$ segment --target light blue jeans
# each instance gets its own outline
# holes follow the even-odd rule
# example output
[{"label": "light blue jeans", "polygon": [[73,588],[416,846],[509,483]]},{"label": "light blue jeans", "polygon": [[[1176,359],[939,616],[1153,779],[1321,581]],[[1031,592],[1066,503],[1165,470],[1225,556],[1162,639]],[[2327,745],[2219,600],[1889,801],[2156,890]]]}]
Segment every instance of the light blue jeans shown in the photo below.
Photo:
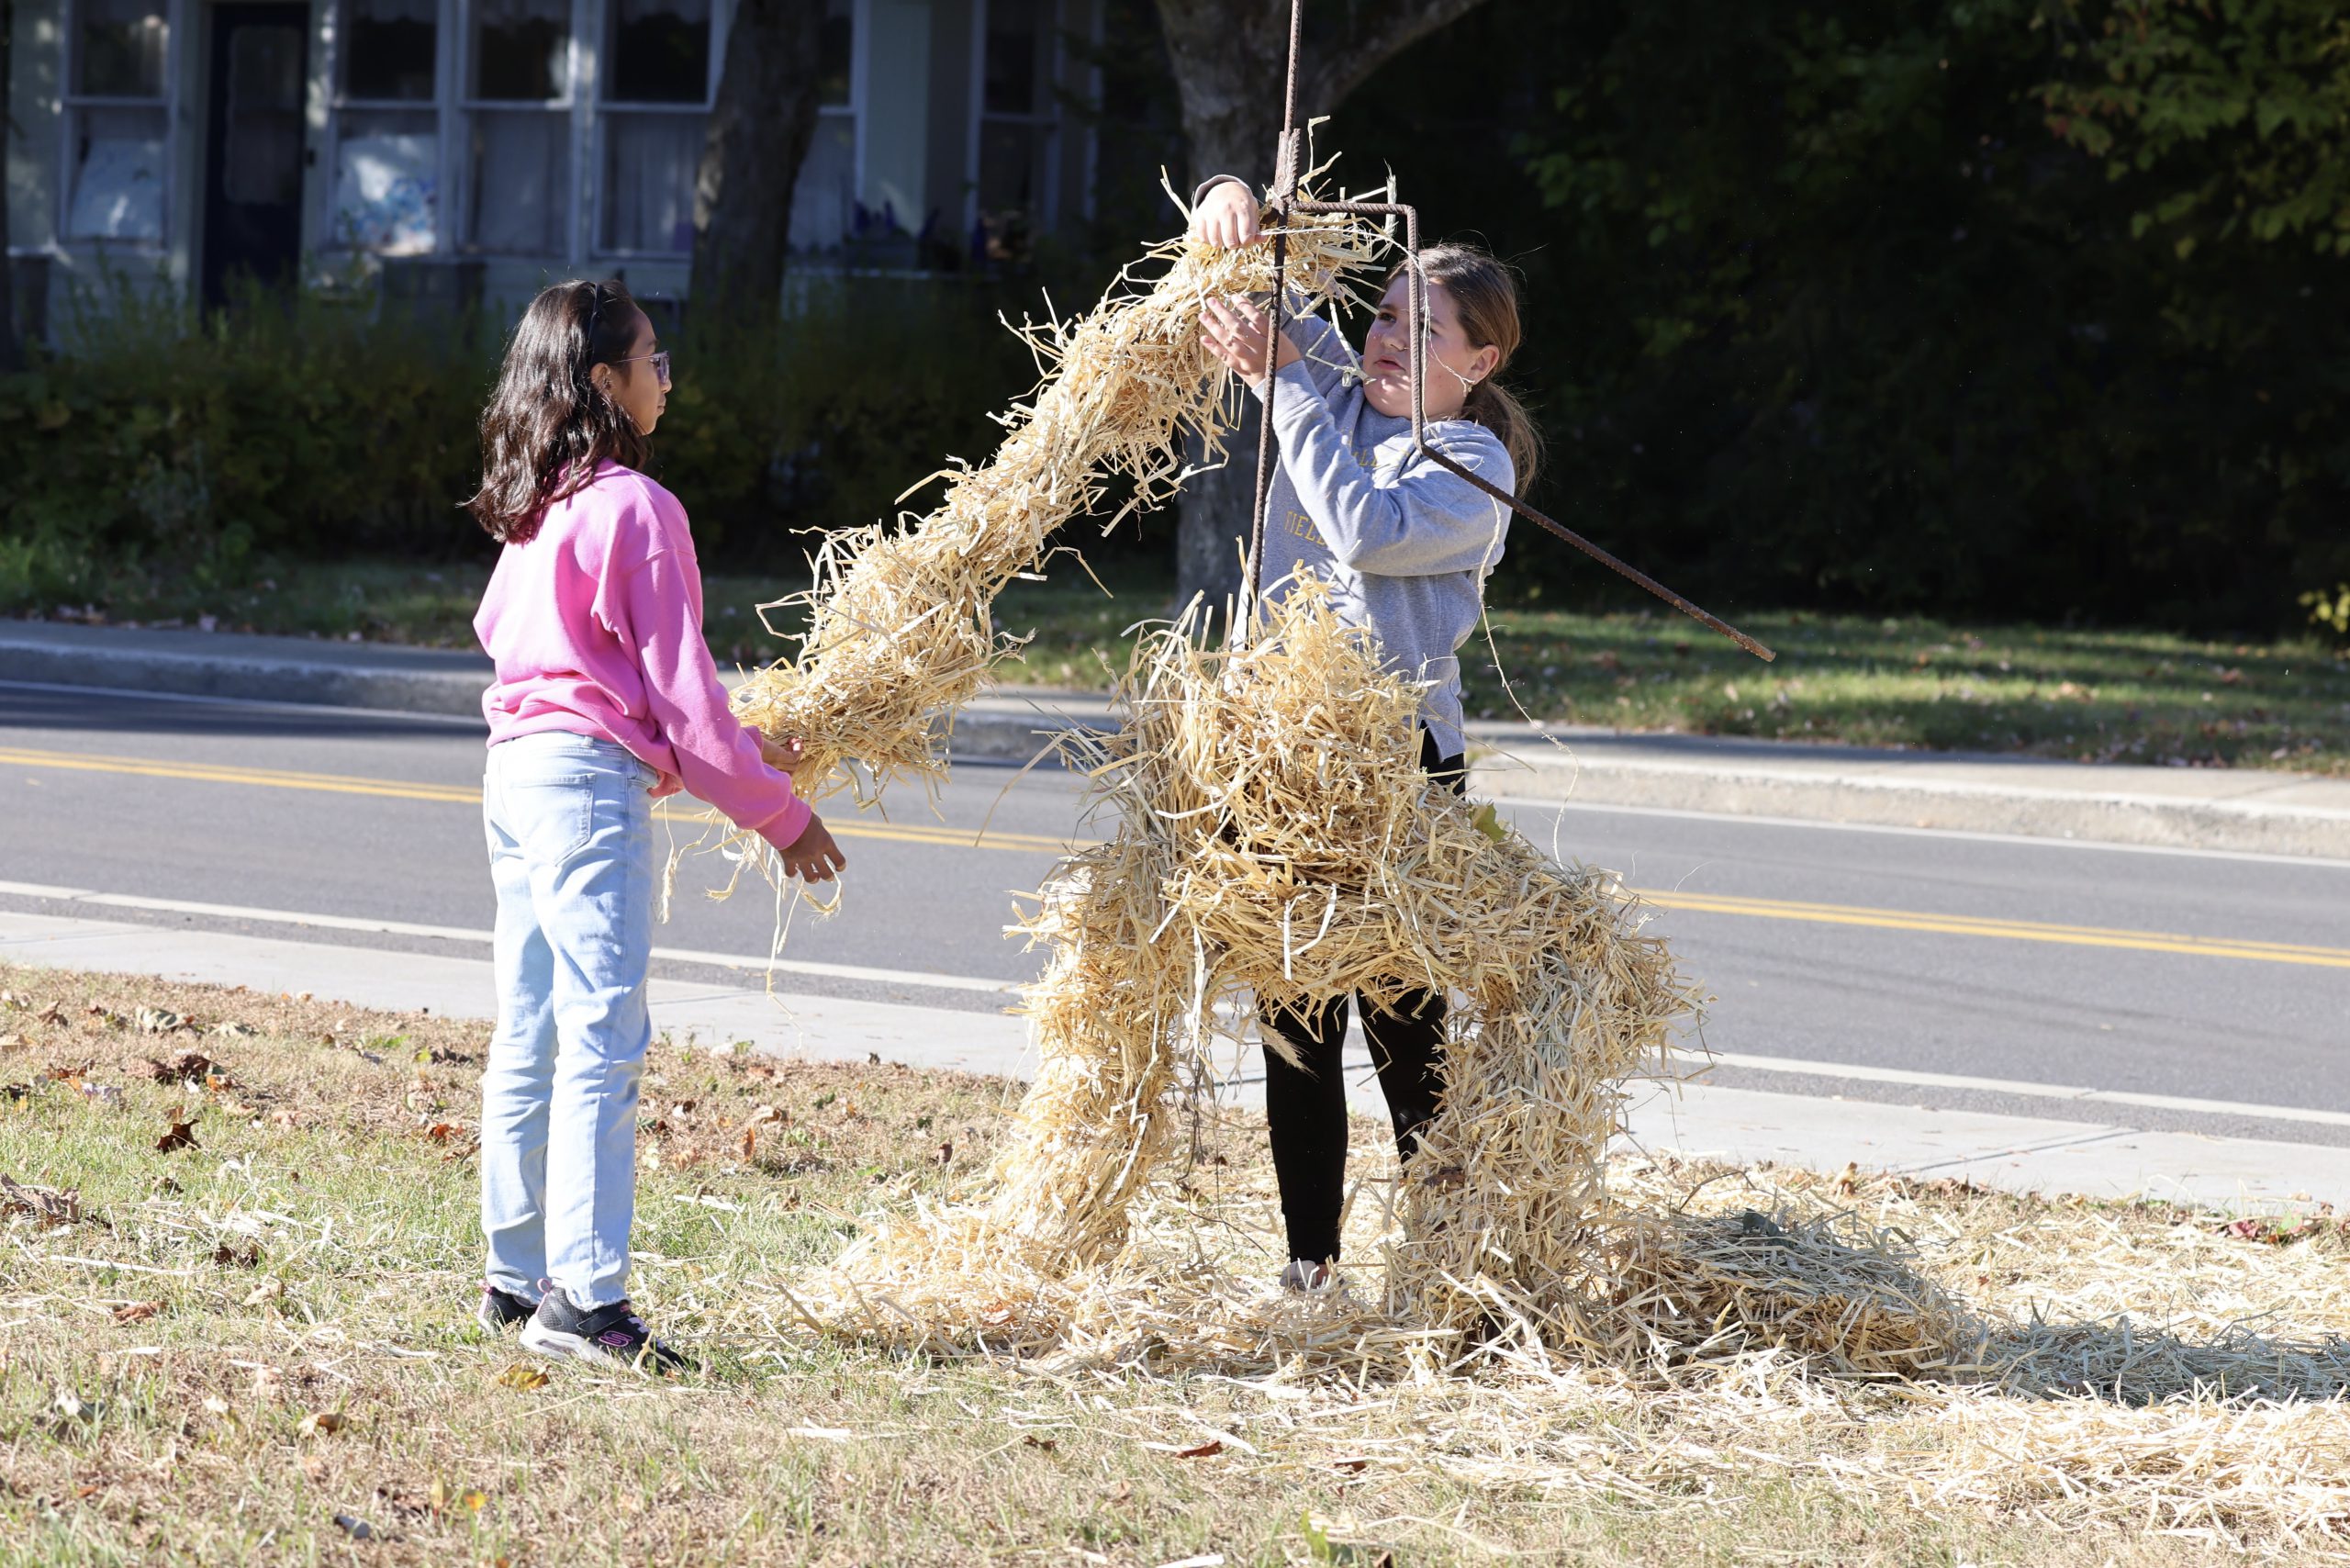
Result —
[{"label": "light blue jeans", "polygon": [[496,898],[495,966],[499,1011],[482,1084],[481,1162],[488,1284],[533,1301],[543,1279],[551,1280],[582,1308],[604,1305],[625,1297],[633,1214],[637,1102],[650,1034],[646,986],[657,879],[649,791],[656,775],[616,743],[547,732],[516,738],[490,747],[484,782],[485,823]]}]

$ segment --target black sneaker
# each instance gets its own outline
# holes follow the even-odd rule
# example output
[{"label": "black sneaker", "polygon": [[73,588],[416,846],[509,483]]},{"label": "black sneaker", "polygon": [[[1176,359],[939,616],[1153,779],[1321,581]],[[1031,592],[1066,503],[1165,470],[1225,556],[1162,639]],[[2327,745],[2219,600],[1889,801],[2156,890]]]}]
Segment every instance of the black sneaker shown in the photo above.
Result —
[{"label": "black sneaker", "polygon": [[572,1304],[560,1287],[548,1284],[537,1307],[520,1335],[522,1349],[550,1358],[598,1362],[617,1369],[675,1376],[692,1369],[687,1359],[655,1338],[626,1300],[584,1312]]},{"label": "black sneaker", "polygon": [[476,1315],[480,1325],[487,1333],[498,1334],[528,1320],[535,1311],[535,1304],[521,1296],[485,1284]]}]

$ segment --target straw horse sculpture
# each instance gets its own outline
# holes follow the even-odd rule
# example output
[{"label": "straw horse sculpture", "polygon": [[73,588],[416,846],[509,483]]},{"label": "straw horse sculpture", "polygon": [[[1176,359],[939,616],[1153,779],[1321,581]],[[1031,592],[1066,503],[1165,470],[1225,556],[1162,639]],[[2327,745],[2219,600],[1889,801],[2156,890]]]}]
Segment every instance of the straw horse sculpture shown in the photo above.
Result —
[{"label": "straw horse sculpture", "polygon": [[[1074,745],[1118,821],[1113,838],[1062,862],[1026,932],[1051,950],[1045,976],[1025,992],[1040,1061],[1011,1144],[965,1198],[861,1241],[836,1271],[888,1295],[894,1316],[929,1335],[1048,1340],[1067,1324],[1069,1280],[1113,1266],[1127,1238],[1127,1210],[1160,1168],[1179,1117],[1182,1068],[1204,1059],[1245,993],[1306,1000],[1435,984],[1460,997],[1447,1045],[1445,1104],[1409,1174],[1383,1312],[1442,1333],[1501,1325],[1542,1339],[1574,1332],[1609,1139],[1628,1073],[1659,1060],[1695,1002],[1631,899],[1605,873],[1567,869],[1425,778],[1417,767],[1417,685],[1384,671],[1367,634],[1337,623],[1318,584],[1302,581],[1244,648],[1205,646],[1195,617],[1148,635],[1119,691],[1125,728]],[[852,784],[865,800],[895,778],[935,778],[946,769],[941,725],[1017,644],[995,627],[990,606],[1005,583],[1046,561],[1061,523],[1095,507],[1110,474],[1132,480],[1132,508],[1164,499],[1180,484],[1187,433],[1219,453],[1237,390],[1197,341],[1203,301],[1268,286],[1266,257],[1176,241],[1152,253],[1162,268],[1147,285],[1125,277],[1089,316],[1026,330],[1050,369],[986,465],[949,469],[942,499],[927,516],[835,542],[821,555],[801,655],[756,674],[737,697],[742,717],[772,735],[801,737],[814,791]],[[1300,220],[1291,226],[1290,284],[1317,303],[1343,299],[1381,241],[1358,222]]]}]

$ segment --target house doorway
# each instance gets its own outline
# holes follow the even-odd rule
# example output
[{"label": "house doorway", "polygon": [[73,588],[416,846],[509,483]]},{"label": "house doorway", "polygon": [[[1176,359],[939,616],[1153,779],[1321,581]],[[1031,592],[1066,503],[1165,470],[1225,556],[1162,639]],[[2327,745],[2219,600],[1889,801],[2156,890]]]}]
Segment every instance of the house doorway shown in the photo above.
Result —
[{"label": "house doorway", "polygon": [[277,289],[294,284],[299,261],[305,143],[304,111],[309,6],[306,4],[220,4],[213,6],[208,74],[201,295],[207,309],[224,306],[240,278]]}]

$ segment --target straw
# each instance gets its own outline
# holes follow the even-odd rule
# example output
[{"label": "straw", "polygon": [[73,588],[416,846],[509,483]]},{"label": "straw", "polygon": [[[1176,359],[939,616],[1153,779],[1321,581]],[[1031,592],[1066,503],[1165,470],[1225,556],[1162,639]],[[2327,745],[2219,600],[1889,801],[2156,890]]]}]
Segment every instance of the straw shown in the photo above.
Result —
[{"label": "straw", "polygon": [[[994,623],[990,605],[1007,583],[1044,564],[1058,528],[1101,505],[1107,478],[1124,475],[1132,489],[1109,523],[1171,498],[1184,474],[1185,437],[1196,438],[1211,464],[1223,459],[1237,389],[1229,373],[1203,351],[1197,325],[1205,301],[1271,287],[1270,246],[1228,250],[1181,239],[1158,246],[1121,274],[1091,314],[1066,322],[1054,319],[1016,328],[1048,371],[1031,397],[999,418],[1007,434],[986,465],[949,466],[939,500],[928,514],[828,538],[813,556],[813,588],[777,605],[807,605],[811,620],[797,656],[755,673],[735,696],[737,714],[770,735],[804,742],[803,791],[816,797],[853,781],[862,801],[896,778],[936,779],[946,773],[946,732],[939,722],[975,696],[993,668],[1021,645]],[[1289,225],[1287,279],[1311,303],[1348,297],[1348,276],[1371,263],[1379,235],[1342,220],[1297,218]],[[843,765],[854,760],[865,776],[852,780]]]}]

